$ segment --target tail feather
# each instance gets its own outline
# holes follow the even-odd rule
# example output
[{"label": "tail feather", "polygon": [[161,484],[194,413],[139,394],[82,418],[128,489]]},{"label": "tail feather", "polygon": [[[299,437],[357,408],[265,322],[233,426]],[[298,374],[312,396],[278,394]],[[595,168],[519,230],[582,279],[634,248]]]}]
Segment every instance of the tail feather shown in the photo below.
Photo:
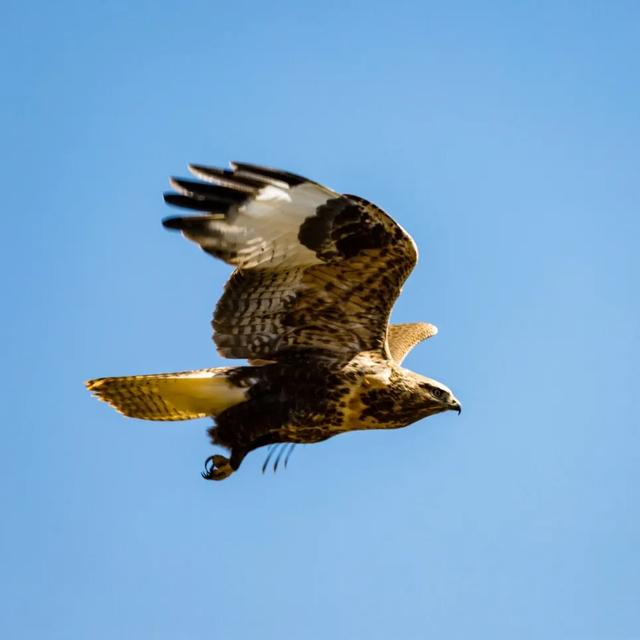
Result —
[{"label": "tail feather", "polygon": [[132,376],[99,378],[85,383],[89,391],[124,415],[141,419],[166,421],[177,420],[185,420],[217,415],[224,410],[244,400],[247,389],[234,386],[225,375],[229,368],[215,368],[183,372]]}]

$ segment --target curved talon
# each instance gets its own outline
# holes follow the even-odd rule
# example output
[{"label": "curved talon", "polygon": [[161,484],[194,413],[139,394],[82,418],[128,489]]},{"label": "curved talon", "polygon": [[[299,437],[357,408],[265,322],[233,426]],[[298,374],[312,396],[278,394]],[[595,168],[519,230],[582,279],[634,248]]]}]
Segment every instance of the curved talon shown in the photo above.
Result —
[{"label": "curved talon", "polygon": [[295,443],[290,443],[289,449],[284,461],[284,467],[287,468],[289,459],[296,445]]},{"label": "curved talon", "polygon": [[284,468],[287,468],[289,459],[292,452],[296,445],[295,443],[283,442],[285,443],[275,443],[268,446],[268,453],[262,466],[262,473],[264,474],[273,456],[277,451],[277,455],[272,468],[275,474],[278,470],[281,459],[284,459]]},{"label": "curved talon", "polygon": [[205,471],[201,473],[202,477],[207,480],[221,480],[226,478],[233,473],[234,469],[232,467],[229,459],[221,455],[213,455],[205,460]]},{"label": "curved talon", "polygon": [[269,446],[268,450],[268,454],[263,464],[262,469],[262,473],[264,474],[271,458],[277,447],[277,444],[273,444]]},{"label": "curved talon", "polygon": [[205,459],[204,466],[205,470],[201,474],[203,478],[208,479],[212,473],[215,468],[214,457],[213,455]]},{"label": "curved talon", "polygon": [[279,451],[273,466],[273,472],[276,473],[281,459],[284,452],[288,445],[284,444],[280,444]]}]

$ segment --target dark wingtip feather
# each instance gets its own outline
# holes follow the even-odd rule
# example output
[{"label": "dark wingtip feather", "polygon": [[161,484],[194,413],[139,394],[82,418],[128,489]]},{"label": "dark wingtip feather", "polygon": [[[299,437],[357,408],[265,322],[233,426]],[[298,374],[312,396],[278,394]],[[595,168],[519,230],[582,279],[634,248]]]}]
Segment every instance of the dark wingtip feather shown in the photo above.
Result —
[{"label": "dark wingtip feather", "polygon": [[199,200],[207,200],[213,202],[225,202],[228,204],[232,204],[241,202],[247,198],[248,194],[246,190],[240,190],[234,187],[216,185],[198,181],[172,177],[170,181],[171,186],[181,194]]},{"label": "dark wingtip feather", "polygon": [[260,180],[243,176],[236,175],[233,170],[225,169],[221,169],[192,163],[188,165],[189,171],[198,178],[207,182],[240,190],[248,193],[252,193],[264,186],[264,182]]},{"label": "dark wingtip feather", "polygon": [[169,217],[162,220],[162,224],[165,228],[173,230],[178,230],[178,231],[182,229],[182,223],[183,217]]},{"label": "dark wingtip feather", "polygon": [[279,182],[290,187],[296,186],[305,182],[311,182],[306,178],[296,174],[268,167],[247,163],[234,161],[229,164],[236,173],[245,174],[252,178],[261,179],[267,184]]},{"label": "dark wingtip feather", "polygon": [[[163,226],[168,229],[183,231],[203,231],[208,228],[210,222],[223,219],[223,216],[217,215],[212,215],[208,216],[174,216],[162,219]],[[211,229],[208,230],[211,234]]]},{"label": "dark wingtip feather", "polygon": [[165,192],[163,196],[165,203],[172,206],[205,212],[211,212],[216,210],[221,211],[227,210],[230,204],[222,201],[216,202],[211,200],[195,199],[189,196],[184,195],[171,192]]},{"label": "dark wingtip feather", "polygon": [[206,165],[202,165],[197,163],[190,163],[186,166],[188,166],[189,171],[196,175],[200,175],[216,177],[230,177],[233,175],[233,171],[230,169],[223,169],[215,167],[211,167]]}]

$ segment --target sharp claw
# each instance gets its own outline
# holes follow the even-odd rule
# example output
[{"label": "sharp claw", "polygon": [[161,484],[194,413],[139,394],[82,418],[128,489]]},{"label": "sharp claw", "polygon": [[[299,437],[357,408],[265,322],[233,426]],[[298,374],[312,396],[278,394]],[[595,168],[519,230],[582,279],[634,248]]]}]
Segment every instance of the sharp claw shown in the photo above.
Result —
[{"label": "sharp claw", "polygon": [[291,443],[287,454],[284,461],[284,465],[285,469],[287,468],[289,459],[295,447],[295,443]]},{"label": "sharp claw", "polygon": [[233,473],[233,469],[230,465],[230,460],[221,455],[213,455],[205,460],[205,471],[200,473],[205,480],[221,480],[227,477]]},{"label": "sharp claw", "polygon": [[274,452],[276,447],[274,444],[269,447],[269,451],[267,456],[263,464],[262,469],[262,473],[264,474],[271,458]]},{"label": "sharp claw", "polygon": [[286,448],[284,444],[280,446],[278,455],[275,461],[273,468],[274,473],[276,473],[281,458],[285,449]]},{"label": "sharp claw", "polygon": [[287,468],[289,459],[296,443],[276,443],[269,446],[267,455],[262,466],[262,473],[264,474],[277,450],[277,454],[272,467],[273,472],[276,473],[284,456],[284,468]]},{"label": "sharp claw", "polygon": [[215,464],[213,460],[214,456],[211,456],[206,459],[204,463],[205,471],[202,473],[203,477],[210,474],[213,469],[215,468]]}]

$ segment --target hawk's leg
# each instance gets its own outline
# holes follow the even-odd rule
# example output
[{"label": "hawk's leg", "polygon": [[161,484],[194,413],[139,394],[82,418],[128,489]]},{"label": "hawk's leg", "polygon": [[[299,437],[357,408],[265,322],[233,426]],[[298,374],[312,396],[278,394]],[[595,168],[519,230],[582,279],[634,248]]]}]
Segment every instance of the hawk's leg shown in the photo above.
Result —
[{"label": "hawk's leg", "polygon": [[213,455],[205,460],[205,471],[201,474],[204,479],[209,480],[221,480],[226,478],[235,471],[231,468],[230,460],[224,456],[220,455]]},{"label": "hawk's leg", "polygon": [[217,481],[225,479],[238,469],[246,453],[233,451],[230,459],[218,454],[210,456],[205,462],[205,471],[201,474],[204,479]]}]

